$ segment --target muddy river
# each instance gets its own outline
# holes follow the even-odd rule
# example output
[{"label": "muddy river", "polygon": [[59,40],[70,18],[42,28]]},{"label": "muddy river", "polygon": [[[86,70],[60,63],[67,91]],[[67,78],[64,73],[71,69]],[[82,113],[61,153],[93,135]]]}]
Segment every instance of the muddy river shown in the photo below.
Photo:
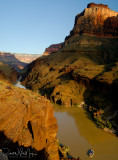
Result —
[{"label": "muddy river", "polygon": [[[91,159],[96,160],[118,160],[118,138],[97,128],[94,123],[91,119],[89,114],[82,108],[74,107],[70,108],[66,108],[58,105],[54,105],[55,112],[54,113],[54,114],[57,119],[58,125],[59,126],[58,133],[59,142],[69,147],[70,149],[70,155],[71,155],[76,158],[79,157],[83,160],[87,160]],[[87,153],[89,149],[93,149],[95,154],[92,158],[88,157]],[[25,87],[21,85],[19,81],[16,82],[15,86],[23,88],[25,88]]]},{"label": "muddy river", "polygon": [[[76,158],[79,157],[83,160],[87,160],[91,159],[98,160],[118,160],[118,138],[97,128],[94,123],[91,119],[89,114],[82,108],[75,107],[69,108],[65,108],[57,105],[57,106],[53,107],[55,108],[55,112],[54,114],[57,119],[59,127],[58,132],[59,141],[63,144],[70,147],[70,154]],[[88,157],[87,153],[89,149],[93,149],[95,154],[92,158]]]}]

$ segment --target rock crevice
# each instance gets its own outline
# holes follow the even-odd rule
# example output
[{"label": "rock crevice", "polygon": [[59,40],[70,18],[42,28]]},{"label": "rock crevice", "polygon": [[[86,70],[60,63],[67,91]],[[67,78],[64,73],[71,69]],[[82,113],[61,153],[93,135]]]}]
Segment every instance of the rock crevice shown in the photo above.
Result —
[{"label": "rock crevice", "polygon": [[[1,81],[0,86],[0,116],[0,131],[4,132],[4,135],[14,143],[18,142],[19,146],[27,147],[31,147],[35,149],[38,152],[44,149],[45,149],[45,154],[47,154],[48,159],[52,160],[59,159],[58,152],[58,147],[56,141],[57,128],[58,129],[56,118],[55,120],[53,113],[54,112],[52,107],[49,101],[35,93],[32,93],[32,91],[28,91],[23,89],[18,88],[6,83]],[[9,90],[7,85],[9,85],[10,89]],[[3,140],[1,139],[0,139],[1,142]],[[5,143],[7,142],[3,142],[3,144]]]}]

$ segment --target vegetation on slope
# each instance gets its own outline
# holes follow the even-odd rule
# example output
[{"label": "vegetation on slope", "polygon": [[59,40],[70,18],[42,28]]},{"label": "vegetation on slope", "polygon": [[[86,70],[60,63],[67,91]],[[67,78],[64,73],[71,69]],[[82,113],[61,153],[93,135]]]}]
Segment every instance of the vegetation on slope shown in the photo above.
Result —
[{"label": "vegetation on slope", "polygon": [[[25,74],[23,74],[22,82],[27,87],[45,96],[50,99],[56,103],[63,105],[70,106],[80,106],[85,103],[89,111],[90,106],[95,109],[91,113],[96,116],[96,121],[98,121],[106,126],[108,126],[104,121],[109,121],[118,131],[118,122],[117,124],[118,116],[117,100],[118,98],[117,94],[118,84],[118,28],[117,24],[118,24],[117,12],[110,10],[107,5],[99,4],[95,4],[93,3],[88,5],[86,9],[75,18],[75,24],[73,29],[68,37],[66,37],[65,42],[63,46],[60,50],[55,53],[51,53],[51,55],[41,57],[29,65],[25,70]],[[99,111],[103,110],[103,112]]]},{"label": "vegetation on slope", "polygon": [[[116,51],[118,50],[118,39],[105,38],[89,37],[89,44],[85,44],[88,42],[88,36],[80,36],[79,45],[74,46],[77,42],[78,38],[74,37],[74,39],[70,39],[70,43],[59,51],[50,55],[45,57],[45,56],[41,57],[32,63],[25,69],[25,73],[22,80],[25,85],[29,88],[45,96],[50,99],[56,103],[63,105],[69,106],[74,105],[79,106],[82,102],[86,103],[86,105],[91,106],[96,108],[95,113],[101,109],[105,112],[101,114],[106,120],[109,116],[109,114],[113,116],[117,109],[117,108],[115,103],[118,95],[115,95],[117,83],[118,75],[118,66],[117,62],[118,56]],[[117,128],[114,122],[114,119],[116,123],[117,118],[115,116],[112,124]],[[112,122],[112,117],[111,120]]]}]

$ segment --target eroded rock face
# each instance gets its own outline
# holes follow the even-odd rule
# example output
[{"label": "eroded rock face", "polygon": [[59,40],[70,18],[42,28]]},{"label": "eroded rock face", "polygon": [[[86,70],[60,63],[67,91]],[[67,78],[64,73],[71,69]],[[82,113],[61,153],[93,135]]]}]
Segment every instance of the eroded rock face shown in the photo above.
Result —
[{"label": "eroded rock face", "polygon": [[44,53],[42,54],[45,55],[49,55],[53,52],[56,52],[57,51],[62,47],[63,43],[58,43],[60,44],[55,44],[51,45],[47,48],[46,48]]},{"label": "eroded rock face", "polygon": [[6,63],[7,64],[13,67],[18,71],[22,69],[27,66],[27,64],[33,61],[39,57],[41,55],[26,54],[12,53],[4,52],[0,52],[0,62]]},{"label": "eroded rock face", "polygon": [[[23,76],[23,79],[25,86],[33,90],[38,90],[42,95],[46,94],[48,98],[52,99],[56,103],[63,104],[68,106],[77,104],[81,103],[83,94],[86,91],[84,86],[82,90],[82,85],[79,81],[85,81],[84,78],[88,81],[94,79],[107,83],[113,83],[117,76],[116,72],[117,68],[116,62],[118,61],[118,55],[116,51],[118,48],[117,28],[118,26],[117,20],[117,16],[118,12],[113,11],[109,9],[107,5],[90,3],[92,4],[87,4],[87,8],[81,13],[76,16],[75,21],[75,25],[68,38],[67,37],[63,46],[59,51],[54,54],[50,54],[50,56],[44,57],[39,58],[29,65],[26,72]],[[78,84],[75,82],[78,81]],[[116,66],[115,68],[112,66]]]},{"label": "eroded rock face", "polygon": [[[84,103],[89,106],[94,106],[98,110],[103,109],[105,114],[104,115],[107,121],[108,115],[113,116],[117,110],[117,94],[113,93],[117,93],[118,79],[118,53],[117,55],[118,47],[118,25],[117,12],[110,10],[107,5],[103,5],[101,4],[97,5],[93,3],[88,5],[88,6],[82,13],[77,15],[75,19],[75,24],[73,29],[68,37],[67,37],[63,46],[59,51],[46,57],[43,56],[38,59],[29,65],[22,79],[23,83],[29,88],[33,90],[38,90],[42,95],[46,95],[50,99],[56,103],[67,106],[79,106]],[[112,119],[113,126],[118,130],[117,124],[118,120],[118,116]]]},{"label": "eroded rock face", "polygon": [[25,63],[29,63],[33,61],[39,57],[40,57],[40,54],[26,54],[14,53],[14,56],[20,61]]},{"label": "eroded rock face", "polygon": [[17,59],[13,54],[4,52],[0,52],[0,62],[6,63],[7,64],[13,67],[18,71],[21,69],[22,69],[28,64],[23,62],[22,62]]},{"label": "eroded rock face", "polygon": [[105,37],[118,37],[118,12],[112,11],[114,10],[109,9],[107,5],[99,4],[89,3],[91,4],[88,4],[86,9],[81,13],[76,16],[75,20],[75,24],[73,29],[70,33],[70,36],[66,37],[66,40],[70,37],[74,35],[86,34],[87,35],[93,35]]},{"label": "eroded rock face", "polygon": [[89,3],[87,6],[87,8],[96,7],[100,7],[108,9],[108,5],[101,4]]},{"label": "eroded rock face", "polygon": [[[49,100],[44,99],[46,98],[40,96],[36,93],[15,87],[1,81],[0,84],[0,132],[3,132],[6,137],[11,140],[12,140],[13,143],[18,142],[19,146],[30,147],[34,148],[37,151],[41,151],[39,150],[45,149],[45,155],[46,153],[48,155],[48,159],[53,160],[58,160],[59,158],[58,153],[58,149],[56,139],[57,130],[58,128],[56,119],[54,117],[53,113],[53,109],[49,101]],[[1,142],[3,140],[1,139],[0,139]],[[3,142],[3,144],[5,143],[7,142]]]}]

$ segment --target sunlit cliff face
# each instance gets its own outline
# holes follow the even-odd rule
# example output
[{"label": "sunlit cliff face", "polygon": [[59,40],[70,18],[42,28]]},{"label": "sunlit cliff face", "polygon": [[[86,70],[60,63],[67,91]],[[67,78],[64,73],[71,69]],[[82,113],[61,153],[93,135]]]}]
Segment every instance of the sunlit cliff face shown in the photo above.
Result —
[{"label": "sunlit cliff face", "polygon": [[[113,36],[117,37],[118,35],[118,12],[112,11],[114,10],[109,9],[107,5],[100,4],[96,4],[92,3],[90,4],[88,4],[87,8],[81,13],[76,16],[75,20],[75,24],[73,29],[70,33],[70,36],[78,34],[89,34],[101,36],[105,36],[109,37]],[[67,38],[68,40],[68,37]]]},{"label": "sunlit cliff face", "polygon": [[[12,145],[13,144],[17,141],[19,148],[20,146],[27,147],[31,147],[38,151],[45,149],[45,151],[48,155],[49,159],[52,160],[58,159],[58,150],[56,140],[57,128],[58,130],[57,122],[53,115],[53,109],[49,101],[42,97],[37,94],[30,91],[18,88],[13,86],[9,83],[6,83],[0,80],[0,129],[0,135],[2,132],[2,136],[0,136],[0,148],[3,148],[6,143],[8,148],[9,146],[9,141]],[[6,137],[6,140],[3,139],[3,137]]]}]

